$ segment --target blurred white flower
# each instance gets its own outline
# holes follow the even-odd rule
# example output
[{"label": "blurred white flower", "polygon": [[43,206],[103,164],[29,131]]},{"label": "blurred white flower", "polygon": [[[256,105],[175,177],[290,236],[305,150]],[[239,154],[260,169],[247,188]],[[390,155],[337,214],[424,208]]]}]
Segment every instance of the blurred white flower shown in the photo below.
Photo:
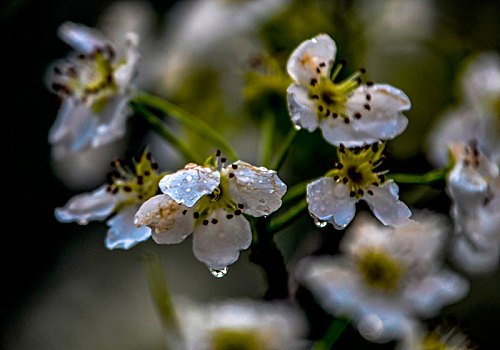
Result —
[{"label": "blurred white flower", "polygon": [[499,140],[500,132],[498,124],[498,117],[500,109],[500,57],[497,53],[485,52],[467,61],[464,66],[462,75],[459,82],[462,100],[458,106],[449,109],[439,120],[429,135],[428,146],[429,158],[434,165],[440,167],[446,166],[449,160],[449,152],[448,147],[451,142],[460,142],[467,143],[472,140],[476,140],[481,151],[497,160],[500,160],[500,144]]},{"label": "blurred white flower", "polygon": [[138,243],[147,239],[151,236],[151,230],[147,227],[136,228],[132,219],[142,203],[155,195],[157,191],[159,181],[164,174],[156,174],[158,164],[152,162],[150,153],[145,152],[134,164],[135,168],[134,172],[122,162],[117,160],[112,163],[115,169],[108,174],[107,183],[93,192],[80,194],[70,199],[64,207],[55,209],[55,217],[61,222],[75,222],[84,225],[93,220],[102,221],[114,214],[107,222],[109,228],[105,243],[108,249],[122,248],[128,249]]},{"label": "blurred white flower", "polygon": [[418,322],[414,322],[400,342],[396,345],[396,350],[432,350],[436,349],[451,350],[472,350],[475,348],[465,334],[461,333],[456,327],[452,327],[441,325],[426,330],[424,326]]},{"label": "blurred white flower", "polygon": [[346,147],[361,146],[383,140],[391,139],[402,133],[407,128],[408,120],[402,112],[410,109],[411,104],[404,92],[389,85],[369,82],[365,85],[361,85],[360,72],[356,72],[342,82],[333,83],[343,65],[339,63],[331,75],[336,53],[336,44],[327,34],[321,34],[304,42],[297,47],[289,59],[286,70],[295,82],[287,89],[289,110],[293,123],[298,127],[303,127],[312,132],[319,126],[325,139],[330,143],[339,146],[342,142]]},{"label": "blurred white flower", "polygon": [[447,191],[452,200],[451,215],[454,219],[456,236],[454,242],[454,262],[468,272],[474,273],[490,271],[498,267],[500,256],[500,232],[498,228],[500,224],[500,179],[498,166],[487,159],[478,149],[477,143],[468,144],[452,143],[450,148],[455,164],[447,178]]},{"label": "blurred white flower", "polygon": [[245,162],[238,161],[220,170],[217,169],[218,163],[225,164],[226,158],[220,159],[220,151],[212,162],[205,165],[188,164],[185,168],[163,178],[159,185],[164,195],[155,196],[142,205],[135,217],[135,224],[139,226],[146,225],[153,229],[153,238],[157,243],[164,244],[180,243],[193,231],[193,249],[195,256],[213,270],[223,270],[238,259],[240,250],[248,248],[253,238],[249,222],[243,217],[243,213],[255,216],[263,216],[272,213],[281,206],[281,198],[286,191],[286,185],[280,180],[275,171],[253,166]]},{"label": "blurred white flower", "polygon": [[468,290],[468,281],[441,267],[440,255],[446,232],[446,224],[441,217],[428,213],[419,216],[417,220],[396,228],[382,226],[367,216],[359,217],[352,228],[348,230],[340,245],[342,255],[305,258],[299,265],[297,272],[298,278],[311,290],[325,310],[335,315],[343,315],[351,319],[365,338],[374,342],[384,342],[404,336],[410,328],[415,317],[431,317],[437,313],[442,306],[456,301],[464,297]]},{"label": "blurred white flower", "polygon": [[49,142],[58,150],[53,153],[60,157],[66,156],[71,153],[89,148],[94,148],[111,142],[124,136],[126,127],[126,119],[130,112],[127,105],[134,92],[132,81],[136,73],[136,66],[139,56],[136,50],[138,39],[135,34],[128,33],[123,44],[117,48],[109,42],[98,32],[83,25],[67,22],[60,26],[59,33],[61,39],[71,46],[76,51],[64,59],[54,63],[48,71],[46,80],[50,89],[62,98],[62,104],[56,120],[49,133]]},{"label": "blurred white flower", "polygon": [[310,215],[315,218],[317,226],[324,226],[327,222],[332,224],[337,229],[343,229],[351,222],[355,214],[355,205],[360,200],[366,201],[377,218],[385,225],[398,225],[408,221],[411,213],[408,207],[398,199],[398,187],[393,180],[387,180],[384,175],[386,171],[376,171],[383,158],[384,144],[375,144],[359,149],[348,149],[342,145],[337,151],[339,161],[335,169],[330,171],[323,177],[307,185],[307,199]]},{"label": "blurred white flower", "polygon": [[222,350],[237,349],[260,350],[302,349],[308,348],[305,340],[307,329],[305,318],[298,309],[284,302],[267,302],[242,299],[211,303],[207,305],[198,305],[183,299],[177,305],[178,313],[185,340],[185,350]]}]

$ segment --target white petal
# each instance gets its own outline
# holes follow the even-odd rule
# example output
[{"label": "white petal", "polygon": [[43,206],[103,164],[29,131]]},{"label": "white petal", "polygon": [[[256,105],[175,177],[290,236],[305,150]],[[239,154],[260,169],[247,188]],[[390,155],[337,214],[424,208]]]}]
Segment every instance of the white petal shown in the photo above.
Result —
[{"label": "white petal", "polygon": [[84,25],[74,23],[70,22],[64,22],[58,29],[58,33],[61,39],[69,45],[73,47],[76,51],[84,53],[90,53],[94,51],[97,47],[102,47],[107,43],[103,36],[99,32]]},{"label": "white petal", "polygon": [[[383,140],[391,139],[400,134],[405,130],[408,124],[408,120],[401,112],[410,109],[411,104],[407,96],[400,90],[388,85],[378,84],[371,87],[361,86],[353,92],[346,103],[347,113],[349,117],[349,122],[347,125],[342,118],[332,118],[324,119],[320,125],[323,135],[327,141],[338,146],[341,142],[347,147],[361,146]],[[357,119],[354,115],[357,113],[361,114],[361,118]],[[364,105],[369,106],[369,111]],[[371,97],[367,101],[367,95]]]},{"label": "white petal", "polygon": [[395,226],[407,223],[411,213],[410,209],[403,202],[399,200],[398,192],[399,190],[397,185],[392,180],[388,180],[386,183],[378,187],[372,186],[369,189],[374,192],[372,196],[367,193],[361,198],[366,201],[375,215],[383,224]]},{"label": "white petal", "polygon": [[294,83],[287,89],[287,96],[289,113],[294,124],[299,127],[307,129],[309,131],[314,131],[318,126],[318,118],[315,111],[315,105],[309,98],[307,89],[300,85]]},{"label": "white petal", "polygon": [[67,204],[64,207],[55,209],[55,215],[57,219],[62,222],[77,222],[81,224],[86,224],[91,220],[103,220],[111,214],[117,202],[117,197],[106,191],[106,186],[103,186],[92,192],[78,195],[69,200]]},{"label": "white petal", "polygon": [[453,243],[453,261],[455,265],[468,272],[468,273],[477,274],[485,273],[493,271],[497,269],[499,265],[500,255],[500,240],[497,233],[496,237],[490,237],[489,247],[476,247],[468,240],[462,236],[455,239]]},{"label": "white petal", "polygon": [[422,317],[434,317],[442,307],[460,300],[469,292],[469,285],[468,281],[457,274],[443,269],[436,273],[428,275],[414,283],[412,283],[405,288],[405,297],[409,305]]},{"label": "white petal", "polygon": [[231,197],[236,203],[244,205],[243,212],[253,216],[260,216],[267,215],[278,209],[281,205],[281,199],[286,191],[286,186],[277,175],[275,171],[267,169],[263,167],[257,167],[242,161],[238,161],[224,169],[225,173],[232,173],[236,176],[229,178],[228,190]]},{"label": "white petal", "polygon": [[349,196],[349,188],[343,184],[335,182],[332,177],[323,177],[307,185],[307,199],[310,214],[315,218],[321,221],[327,221],[331,223],[338,229],[344,229],[351,221],[355,214],[355,207],[356,199]]},{"label": "white petal", "polygon": [[148,227],[136,227],[133,222],[134,216],[140,206],[137,205],[132,205],[125,208],[118,214],[106,222],[110,228],[107,234],[105,245],[109,249],[115,249],[117,248],[128,249],[140,242],[148,239],[151,235],[151,229]]},{"label": "white petal", "polygon": [[126,125],[127,117],[131,115],[133,111],[127,106],[131,96],[128,94],[123,95],[118,95],[110,98],[107,102],[105,107],[98,114],[95,118],[97,122],[93,131],[91,146],[95,148],[114,141],[124,136],[126,131]]},{"label": "white petal", "polygon": [[139,39],[137,35],[133,33],[127,33],[124,51],[123,55],[123,59],[126,63],[118,67],[114,73],[114,79],[118,86],[122,87],[124,86],[128,86],[137,73],[137,66],[139,62],[140,56],[137,49],[139,43]]},{"label": "white petal", "polygon": [[316,69],[319,64],[324,62],[326,65],[322,70],[321,75],[328,76],[336,54],[336,45],[332,38],[325,34],[321,34],[311,39],[307,40],[302,43],[294,50],[289,59],[287,65],[287,70],[290,76],[297,82],[305,85],[309,84],[311,79],[318,76]]},{"label": "white petal", "polygon": [[179,204],[166,195],[158,195],[151,198],[142,205],[135,215],[134,224],[140,226],[145,225],[152,229],[153,240],[157,243],[162,244],[173,244],[182,242],[193,230],[195,221],[193,215],[194,209]]},{"label": "white petal", "polygon": [[184,169],[180,170],[173,174],[167,175],[160,181],[159,186],[163,193],[168,195],[179,204],[183,204],[189,207],[194,206],[197,201],[204,195],[212,193],[219,184],[220,182],[220,172],[209,167],[200,166],[192,163],[187,165]]},{"label": "white petal", "polygon": [[205,263],[209,268],[216,269],[222,269],[238,260],[240,250],[247,249],[250,245],[252,238],[251,228],[249,222],[241,215],[233,215],[231,219],[226,218],[228,214],[224,209],[220,208],[213,211],[207,219],[209,223],[206,225],[201,224],[195,228],[193,235],[193,251],[197,259]]}]

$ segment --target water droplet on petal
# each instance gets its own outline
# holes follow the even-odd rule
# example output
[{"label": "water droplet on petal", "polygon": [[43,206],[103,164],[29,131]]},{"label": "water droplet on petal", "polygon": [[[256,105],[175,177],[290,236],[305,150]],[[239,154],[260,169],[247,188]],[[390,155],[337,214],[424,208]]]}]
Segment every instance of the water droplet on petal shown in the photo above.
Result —
[{"label": "water droplet on petal", "polygon": [[335,229],[337,230],[341,230],[346,229],[344,228],[348,225],[347,224],[343,225],[340,225],[333,221],[332,223]]},{"label": "water droplet on petal", "polygon": [[82,225],[86,225],[90,222],[86,219],[80,219],[76,222],[78,222],[78,224]]},{"label": "water droplet on petal", "polygon": [[190,188],[186,188],[185,191],[185,192],[189,192],[192,190]]},{"label": "water droplet on petal", "polygon": [[322,228],[326,226],[327,225],[327,221],[322,221],[318,219],[315,219],[314,221],[316,226]]},{"label": "water droplet on petal", "polygon": [[298,125],[294,125],[295,130],[298,130],[296,131],[301,130],[301,127]]},{"label": "water droplet on petal", "polygon": [[212,275],[217,278],[221,278],[225,276],[227,273],[228,269],[229,268],[225,267],[222,269],[209,269]]},{"label": "water droplet on petal", "polygon": [[186,181],[191,181],[192,179],[192,177],[193,176],[189,175],[186,177]]}]

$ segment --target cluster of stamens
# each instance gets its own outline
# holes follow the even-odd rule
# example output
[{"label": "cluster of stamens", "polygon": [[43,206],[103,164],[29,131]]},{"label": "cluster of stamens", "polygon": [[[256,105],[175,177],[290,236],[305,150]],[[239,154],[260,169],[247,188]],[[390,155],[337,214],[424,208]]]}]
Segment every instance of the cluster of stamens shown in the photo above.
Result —
[{"label": "cluster of stamens", "polygon": [[401,277],[402,271],[397,261],[386,252],[382,250],[374,249],[368,249],[359,259],[358,264],[361,274],[368,285],[374,288],[388,291],[393,290],[397,287]]},{"label": "cluster of stamens", "polygon": [[[344,80],[338,83],[334,83],[335,78],[337,77],[342,68],[346,63],[345,59],[338,63],[330,78],[325,74],[324,70],[327,66],[325,62],[319,62],[316,66],[316,77],[312,78],[309,83],[309,88],[308,97],[315,102],[316,110],[316,115],[321,119],[329,118],[343,120],[346,125],[350,123],[352,117],[356,119],[362,119],[362,111],[355,112],[351,117],[347,112],[345,105],[350,95],[355,89],[361,85],[362,81],[360,75],[366,73],[366,69],[362,68]],[[368,111],[372,109],[370,103],[372,98],[371,94],[367,93],[365,97],[366,101],[363,108]],[[368,87],[373,86],[373,82],[367,82]]]},{"label": "cluster of stamens", "polygon": [[156,194],[159,181],[162,176],[157,174],[158,164],[152,161],[151,153],[145,152],[140,156],[132,161],[116,160],[111,163],[113,170],[107,174],[106,180],[107,184],[107,191],[114,195],[122,195],[124,198],[123,203],[130,204],[147,200]]},{"label": "cluster of stamens", "polygon": [[366,194],[373,195],[373,191],[367,188],[371,186],[377,187],[383,184],[386,180],[384,174],[388,171],[378,171],[377,169],[381,164],[385,156],[382,155],[385,145],[384,143],[376,143],[362,147],[346,148],[342,143],[337,151],[338,161],[334,163],[335,168],[328,172],[327,176],[331,177],[338,183],[342,183],[349,187],[349,192],[351,197],[360,198]]},{"label": "cluster of stamens", "polygon": [[60,61],[54,66],[53,71],[52,80],[50,86],[54,92],[65,97],[74,97],[87,104],[92,104],[95,100],[110,94],[116,90],[116,84],[114,80],[114,72],[118,66],[115,63],[115,49],[108,44],[102,47],[98,47],[91,53],[87,54],[83,54]]}]

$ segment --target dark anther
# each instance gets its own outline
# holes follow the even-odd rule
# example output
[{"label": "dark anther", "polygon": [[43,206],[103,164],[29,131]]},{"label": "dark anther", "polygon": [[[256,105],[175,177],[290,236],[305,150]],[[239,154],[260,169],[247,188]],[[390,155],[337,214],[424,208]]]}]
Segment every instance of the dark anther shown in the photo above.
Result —
[{"label": "dark anther", "polygon": [[366,85],[369,87],[373,86],[374,85],[373,81],[367,81]]},{"label": "dark anther", "polygon": [[233,178],[235,176],[234,173],[229,173],[229,178]]},{"label": "dark anther", "polygon": [[85,55],[84,54],[80,54],[79,56],[78,54],[78,58],[82,60],[85,59]]},{"label": "dark anther", "polygon": [[210,199],[213,199],[211,200],[215,199],[215,195],[213,192],[208,195]]},{"label": "dark anther", "polygon": [[138,195],[138,199],[141,200],[143,200],[143,195]]},{"label": "dark anther", "polygon": [[63,74],[62,73],[60,69],[58,69],[60,68],[56,66],[55,68],[54,66],[54,72],[59,75]]},{"label": "dark anther", "polygon": [[378,144],[373,144],[372,147],[373,152],[378,152],[379,148]]},{"label": "dark anther", "polygon": [[118,193],[119,189],[116,187],[115,187],[112,192],[114,194]]},{"label": "dark anther", "polygon": [[326,111],[325,117],[328,117],[330,115],[330,111],[328,108]]},{"label": "dark anther", "polygon": [[313,79],[315,78],[311,79],[310,84],[311,86],[315,86],[317,82],[317,79]]},{"label": "dark anther", "polygon": [[232,168],[236,170],[238,167],[238,165],[236,164],[232,164]]},{"label": "dark anther", "polygon": [[371,110],[371,108],[369,104],[365,104],[364,107],[366,110]]},{"label": "dark anther", "polygon": [[372,196],[373,196],[373,191],[372,190],[368,190],[367,193]]},{"label": "dark anther", "polygon": [[350,197],[355,197],[356,193],[353,191],[350,192]]},{"label": "dark anther", "polygon": [[469,160],[464,160],[464,164],[466,167],[470,166],[470,164]]},{"label": "dark anther", "polygon": [[361,78],[357,78],[357,80],[356,80],[359,86],[360,85],[362,84],[362,79]]},{"label": "dark anther", "polygon": [[218,222],[218,220],[214,218],[213,220],[212,218],[212,224],[217,224]]},{"label": "dark anther", "polygon": [[208,220],[204,220],[203,223],[203,225],[207,226],[209,223],[209,221]]},{"label": "dark anther", "polygon": [[126,185],[123,189],[125,190],[123,191],[130,192],[132,191],[131,187],[127,186]]},{"label": "dark anther", "polygon": [[152,165],[151,163],[151,167],[156,170],[157,168],[158,170],[158,166],[159,167],[157,163],[153,163]]},{"label": "dark anther", "polygon": [[348,182],[348,177],[347,179],[346,177],[342,179],[342,182],[345,184],[349,183]]},{"label": "dark anther", "polygon": [[224,157],[222,158],[221,159],[221,163],[225,163],[227,160],[228,159]]},{"label": "dark anther", "polygon": [[379,175],[378,177],[381,182],[383,183],[385,180],[385,176],[383,175]]},{"label": "dark anther", "polygon": [[370,101],[371,99],[371,95],[369,94],[366,95],[366,100]]},{"label": "dark anther", "polygon": [[312,95],[311,98],[314,99],[319,99],[319,96],[317,95]]},{"label": "dark anther", "polygon": [[200,215],[199,212],[194,212],[193,215],[194,218],[197,219],[198,219]]},{"label": "dark anther", "polygon": [[319,67],[317,67],[316,70],[317,73],[321,73],[321,71]]},{"label": "dark anther", "polygon": [[343,170],[344,165],[341,163],[340,162],[337,166],[337,169],[341,170],[342,168]]},{"label": "dark anther", "polygon": [[347,116],[344,120],[345,125],[346,124],[349,124],[350,122],[350,120]]},{"label": "dark anther", "polygon": [[338,114],[336,113],[332,113],[332,117],[335,118],[339,117],[338,116]]},{"label": "dark anther", "polygon": [[354,116],[356,119],[361,119],[362,117],[361,113],[357,112],[359,113],[355,113]]},{"label": "dark anther", "polygon": [[243,209],[244,208],[244,204],[238,204],[238,208]]},{"label": "dark anther", "polygon": [[357,189],[359,190],[357,191],[359,195],[363,195],[364,193],[365,192],[361,189]]},{"label": "dark anther", "polygon": [[188,210],[183,210],[182,214],[185,215],[186,215],[187,211]]},{"label": "dark anther", "polygon": [[366,73],[366,69],[364,68],[360,68],[359,70],[362,74]]},{"label": "dark anther", "polygon": [[144,175],[147,176],[151,175],[150,174],[150,171],[145,171]]},{"label": "dark anther", "polygon": [[236,210],[234,214],[237,215],[241,215],[242,211],[238,209],[239,210]]},{"label": "dark anther", "polygon": [[379,186],[378,182],[373,182],[372,185],[376,187],[378,187]]},{"label": "dark anther", "polygon": [[228,214],[226,217],[228,218],[226,219],[232,219],[233,217],[233,215],[232,214]]},{"label": "dark anther", "polygon": [[333,180],[334,178],[334,181],[338,182],[340,178],[338,177],[340,176],[334,176]]},{"label": "dark anther", "polygon": [[137,183],[138,185],[142,185],[143,183],[143,176],[138,176],[137,179]]},{"label": "dark anther", "polygon": [[152,155],[150,152],[146,154],[146,156],[147,160],[151,160],[152,159]]},{"label": "dark anther", "polygon": [[320,105],[318,108],[318,109],[321,113],[323,110],[323,106]]},{"label": "dark anther", "polygon": [[106,190],[107,192],[111,192],[112,191],[112,187],[111,186],[107,186]]},{"label": "dark anther", "polygon": [[326,63],[325,62],[321,62],[319,65],[319,67],[325,67],[326,65]]},{"label": "dark anther", "polygon": [[216,155],[217,157],[221,156],[221,150],[217,150],[216,153]]}]

